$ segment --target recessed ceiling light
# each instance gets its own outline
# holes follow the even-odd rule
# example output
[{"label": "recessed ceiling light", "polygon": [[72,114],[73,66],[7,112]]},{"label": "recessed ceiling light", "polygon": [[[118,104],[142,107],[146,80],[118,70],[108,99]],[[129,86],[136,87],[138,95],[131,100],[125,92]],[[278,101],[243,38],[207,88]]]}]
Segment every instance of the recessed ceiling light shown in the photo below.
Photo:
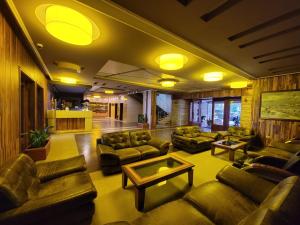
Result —
[{"label": "recessed ceiling light", "polygon": [[219,81],[223,79],[223,72],[212,72],[208,73],[205,73],[204,76],[204,81],[208,81],[211,82],[215,81]]},{"label": "recessed ceiling light", "polygon": [[179,80],[173,79],[160,79],[158,82],[162,85],[160,86],[167,87],[174,87],[175,85],[178,81]]},{"label": "recessed ceiling light", "polygon": [[65,77],[61,77],[60,80],[62,83],[72,84],[76,84],[77,82],[78,81],[74,78]]},{"label": "recessed ceiling light", "polygon": [[155,61],[159,64],[160,68],[166,70],[176,70],[180,69],[186,64],[188,60],[187,57],[181,54],[175,53],[171,53],[167,54],[164,54],[157,57]]},{"label": "recessed ceiling light", "polygon": [[248,83],[247,81],[241,81],[237,82],[231,82],[230,85],[231,88],[243,88],[247,87]]},{"label": "recessed ceiling light", "polygon": [[82,14],[73,9],[64,6],[58,5],[48,5],[40,5],[36,10],[36,14],[39,19],[44,25],[46,29],[51,35],[60,40],[71,44],[78,45],[88,45],[99,36],[99,30],[97,27],[92,21]]},{"label": "recessed ceiling light", "polygon": [[113,94],[115,92],[112,90],[105,90],[105,94]]}]

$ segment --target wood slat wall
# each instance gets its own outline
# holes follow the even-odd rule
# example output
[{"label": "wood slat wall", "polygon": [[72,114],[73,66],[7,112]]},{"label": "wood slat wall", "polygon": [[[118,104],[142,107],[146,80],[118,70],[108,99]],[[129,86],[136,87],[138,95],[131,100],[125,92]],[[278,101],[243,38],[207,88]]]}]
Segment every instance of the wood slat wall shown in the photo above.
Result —
[{"label": "wood slat wall", "polygon": [[261,92],[274,91],[293,90],[300,89],[300,74],[291,74],[287,75],[267,78],[260,79],[253,82],[253,99],[252,106],[253,104],[252,113],[252,127],[260,136],[267,146],[271,141],[285,141],[296,136],[296,135],[300,133],[300,121],[274,120],[266,120],[260,119]]},{"label": "wood slat wall", "polygon": [[[45,77],[33,60],[20,40],[3,14],[4,9],[0,7],[0,62],[0,137],[0,166],[7,160],[15,158],[19,153],[19,137],[20,131],[19,108],[20,100],[19,102],[20,94],[19,96],[20,88],[19,89],[20,82],[20,69],[39,85],[44,88],[44,98],[46,103],[47,95],[47,81]],[[46,104],[45,106],[45,114],[46,112]]]}]

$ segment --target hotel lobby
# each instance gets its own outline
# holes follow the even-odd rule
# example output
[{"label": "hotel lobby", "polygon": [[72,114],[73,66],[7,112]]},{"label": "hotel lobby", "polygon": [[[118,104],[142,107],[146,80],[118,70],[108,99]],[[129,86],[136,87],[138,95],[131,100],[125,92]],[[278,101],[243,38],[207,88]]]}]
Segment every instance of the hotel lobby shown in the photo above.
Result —
[{"label": "hotel lobby", "polygon": [[300,189],[300,2],[296,0],[253,1],[247,0],[166,0],[162,1],[116,0],[4,0],[0,2],[0,191],[0,225],[159,225],[299,225]]}]

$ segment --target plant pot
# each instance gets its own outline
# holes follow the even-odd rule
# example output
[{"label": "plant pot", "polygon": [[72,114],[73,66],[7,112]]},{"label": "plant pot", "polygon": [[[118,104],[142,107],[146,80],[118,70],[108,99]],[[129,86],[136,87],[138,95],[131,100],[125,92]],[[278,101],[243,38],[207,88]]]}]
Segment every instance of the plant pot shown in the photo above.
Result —
[{"label": "plant pot", "polygon": [[28,155],[35,161],[44,160],[46,159],[48,154],[50,150],[50,140],[47,140],[45,146],[37,148],[31,148],[30,146],[25,149],[24,152],[24,153]]},{"label": "plant pot", "polygon": [[147,123],[138,123],[138,128],[147,129],[149,129],[149,124]]}]

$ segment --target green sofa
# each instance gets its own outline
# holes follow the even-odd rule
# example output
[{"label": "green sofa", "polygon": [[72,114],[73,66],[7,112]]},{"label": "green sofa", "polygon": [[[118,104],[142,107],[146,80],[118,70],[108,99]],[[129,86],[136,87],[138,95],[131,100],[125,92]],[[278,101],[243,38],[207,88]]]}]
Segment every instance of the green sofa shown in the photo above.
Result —
[{"label": "green sofa", "polygon": [[100,165],[104,174],[110,174],[122,171],[121,170],[121,166],[125,164],[132,163],[137,161],[159,156],[167,154],[169,147],[169,142],[160,140],[155,138],[152,138],[150,132],[147,130],[140,130],[136,131],[125,131],[121,132],[107,133],[102,135],[101,139],[97,139],[97,153]]},{"label": "green sofa", "polygon": [[203,132],[201,131],[198,126],[182,126],[176,128],[171,137],[172,139],[172,143],[175,148],[186,151],[190,153],[195,153],[200,152],[211,149],[211,143],[217,140],[219,136],[219,133]]},{"label": "green sofa", "polygon": [[221,139],[226,139],[229,137],[231,140],[236,141],[243,141],[248,143],[246,147],[245,147],[247,150],[251,148],[251,146],[257,145],[253,142],[257,142],[256,137],[251,130],[246,128],[240,127],[230,126],[227,131],[218,131],[219,134]]}]

